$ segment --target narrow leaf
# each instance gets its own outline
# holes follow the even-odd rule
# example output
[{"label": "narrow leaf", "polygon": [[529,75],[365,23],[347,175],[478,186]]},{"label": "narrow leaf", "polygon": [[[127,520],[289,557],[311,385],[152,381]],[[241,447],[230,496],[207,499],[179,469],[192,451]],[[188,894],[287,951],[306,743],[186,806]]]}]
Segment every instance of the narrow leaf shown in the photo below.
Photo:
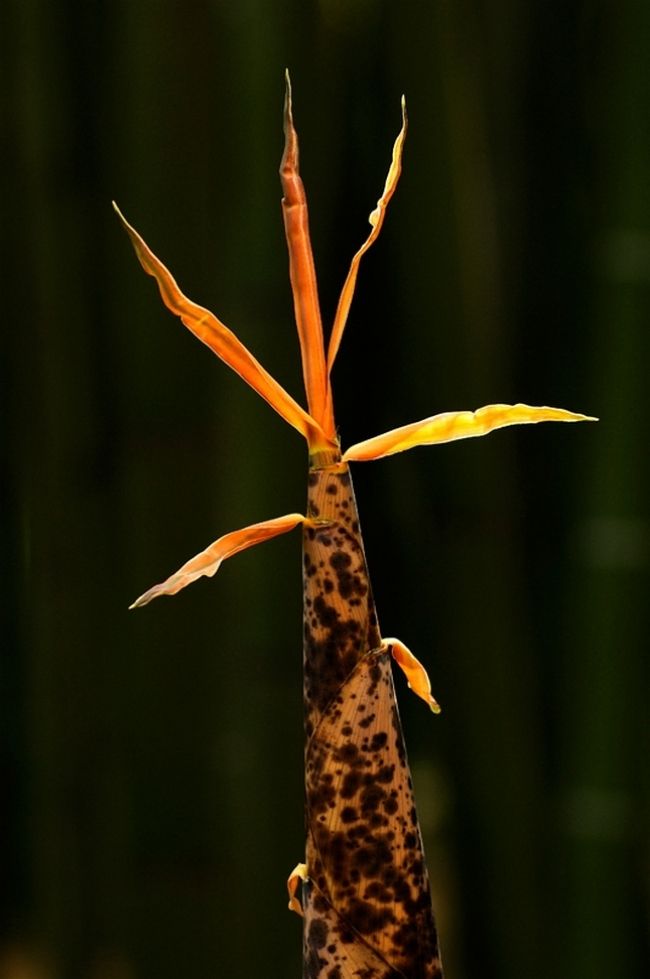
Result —
[{"label": "narrow leaf", "polygon": [[304,380],[309,410],[311,414],[325,430],[330,439],[334,439],[335,433],[329,388],[329,378],[326,370],[324,344],[316,275],[309,230],[308,208],[304,186],[299,171],[299,155],[297,134],[293,122],[290,78],[287,70],[284,118],[285,144],[280,170],[283,193],[282,208],[289,255],[290,277],[296,322],[299,338]]},{"label": "narrow leaf", "polygon": [[353,257],[340,297],[330,338],[327,363],[328,373],[332,370],[346,324],[356,284],[361,258],[379,236],[384,219],[387,206],[394,192],[401,173],[401,165],[402,151],[407,129],[407,120],[405,98],[402,97],[401,105],[402,111],[402,127],[394,144],[391,164],[382,194],[369,218],[371,231],[366,240]]},{"label": "narrow leaf", "polygon": [[484,435],[503,427],[549,421],[565,422],[596,421],[593,417],[553,407],[534,407],[522,404],[510,405],[496,404],[486,406],[475,411],[446,412],[396,429],[356,444],[347,449],[343,455],[343,461],[371,461],[415,447],[435,444]]},{"label": "narrow leaf", "polygon": [[284,419],[304,436],[310,444],[322,443],[324,439],[320,426],[315,421],[262,366],[239,339],[213,313],[190,300],[183,294],[169,271],[152,252],[139,234],[126,220],[114,201],[113,206],[131,240],[138,259],[146,272],[156,279],[164,303],[169,310],[180,318],[182,323],[272,406]]},{"label": "narrow leaf", "polygon": [[301,514],[294,513],[252,525],[229,533],[219,538],[208,547],[187,562],[165,581],[152,587],[135,601],[130,607],[131,609],[145,605],[159,596],[175,594],[197,579],[203,576],[214,576],[224,560],[241,551],[291,530],[305,519]]}]

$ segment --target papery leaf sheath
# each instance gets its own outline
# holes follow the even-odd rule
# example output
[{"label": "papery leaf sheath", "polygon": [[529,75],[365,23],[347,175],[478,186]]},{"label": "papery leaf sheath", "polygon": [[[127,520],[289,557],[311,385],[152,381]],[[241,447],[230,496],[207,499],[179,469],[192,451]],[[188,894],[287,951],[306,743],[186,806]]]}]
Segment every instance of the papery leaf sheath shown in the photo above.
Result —
[{"label": "papery leaf sheath", "polygon": [[[306,864],[309,881],[303,888],[305,973],[311,979],[326,979],[338,965],[341,976],[402,976],[406,979],[433,979],[442,975],[427,873],[392,678],[389,647],[381,641],[369,580],[349,471],[343,464],[310,472],[308,518],[303,529],[305,610],[304,649],[306,752]],[[376,972],[357,972],[372,966]]]}]

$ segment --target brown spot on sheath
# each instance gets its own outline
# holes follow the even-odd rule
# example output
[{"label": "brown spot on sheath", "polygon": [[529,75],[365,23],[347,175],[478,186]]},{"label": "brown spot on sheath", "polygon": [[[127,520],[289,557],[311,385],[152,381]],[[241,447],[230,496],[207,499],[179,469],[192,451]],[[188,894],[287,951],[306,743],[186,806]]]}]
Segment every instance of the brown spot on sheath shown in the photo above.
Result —
[{"label": "brown spot on sheath", "polygon": [[328,929],[326,923],[321,919],[315,919],[310,923],[309,934],[309,939],[312,946],[319,949],[324,947],[327,943]]},{"label": "brown spot on sheath", "polygon": [[359,755],[359,750],[356,744],[352,742],[346,742],[335,750],[338,760],[348,765],[356,767],[360,765],[362,762]]},{"label": "brown spot on sheath", "polygon": [[340,798],[345,799],[350,799],[354,797],[360,786],[362,781],[361,776],[358,772],[349,772],[344,776],[341,788],[339,792]]},{"label": "brown spot on sheath", "polygon": [[352,927],[362,935],[368,935],[383,929],[393,916],[389,908],[379,908],[374,904],[353,897],[348,908],[346,917]]},{"label": "brown spot on sheath", "polygon": [[370,744],[370,748],[372,752],[378,751],[386,745],[388,739],[387,734],[383,731],[374,734]]},{"label": "brown spot on sheath", "polygon": [[381,802],[386,798],[386,792],[382,787],[376,784],[371,784],[364,787],[361,793],[361,809],[364,814],[370,813],[376,810]]},{"label": "brown spot on sheath", "polygon": [[330,558],[329,562],[331,566],[335,571],[337,573],[349,567],[352,562],[350,554],[341,550],[334,553]]},{"label": "brown spot on sheath", "polygon": [[377,781],[384,784],[388,784],[393,781],[395,770],[395,764],[390,764],[382,767],[377,773],[376,777]]}]

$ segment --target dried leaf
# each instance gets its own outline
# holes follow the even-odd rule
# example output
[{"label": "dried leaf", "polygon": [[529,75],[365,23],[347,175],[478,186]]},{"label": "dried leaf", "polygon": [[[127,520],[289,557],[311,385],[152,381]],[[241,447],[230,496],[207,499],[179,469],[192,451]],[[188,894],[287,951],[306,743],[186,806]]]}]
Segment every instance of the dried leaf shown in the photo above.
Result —
[{"label": "dried leaf", "polygon": [[134,608],[144,606],[154,599],[163,595],[174,595],[197,579],[203,576],[214,576],[224,560],[241,551],[291,530],[305,519],[301,514],[292,513],[287,515],[251,525],[229,533],[219,538],[206,549],[192,558],[162,583],[155,585],[137,599],[129,608]]}]

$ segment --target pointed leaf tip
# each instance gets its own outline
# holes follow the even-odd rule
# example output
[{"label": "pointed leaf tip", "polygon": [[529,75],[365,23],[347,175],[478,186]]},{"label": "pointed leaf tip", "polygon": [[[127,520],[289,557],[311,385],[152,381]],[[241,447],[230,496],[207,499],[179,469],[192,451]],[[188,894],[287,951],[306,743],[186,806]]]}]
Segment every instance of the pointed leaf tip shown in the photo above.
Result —
[{"label": "pointed leaf tip", "polygon": [[292,88],[289,70],[288,67],[285,71],[285,96],[284,103],[285,125],[285,133],[288,129],[293,131],[292,98]]}]

